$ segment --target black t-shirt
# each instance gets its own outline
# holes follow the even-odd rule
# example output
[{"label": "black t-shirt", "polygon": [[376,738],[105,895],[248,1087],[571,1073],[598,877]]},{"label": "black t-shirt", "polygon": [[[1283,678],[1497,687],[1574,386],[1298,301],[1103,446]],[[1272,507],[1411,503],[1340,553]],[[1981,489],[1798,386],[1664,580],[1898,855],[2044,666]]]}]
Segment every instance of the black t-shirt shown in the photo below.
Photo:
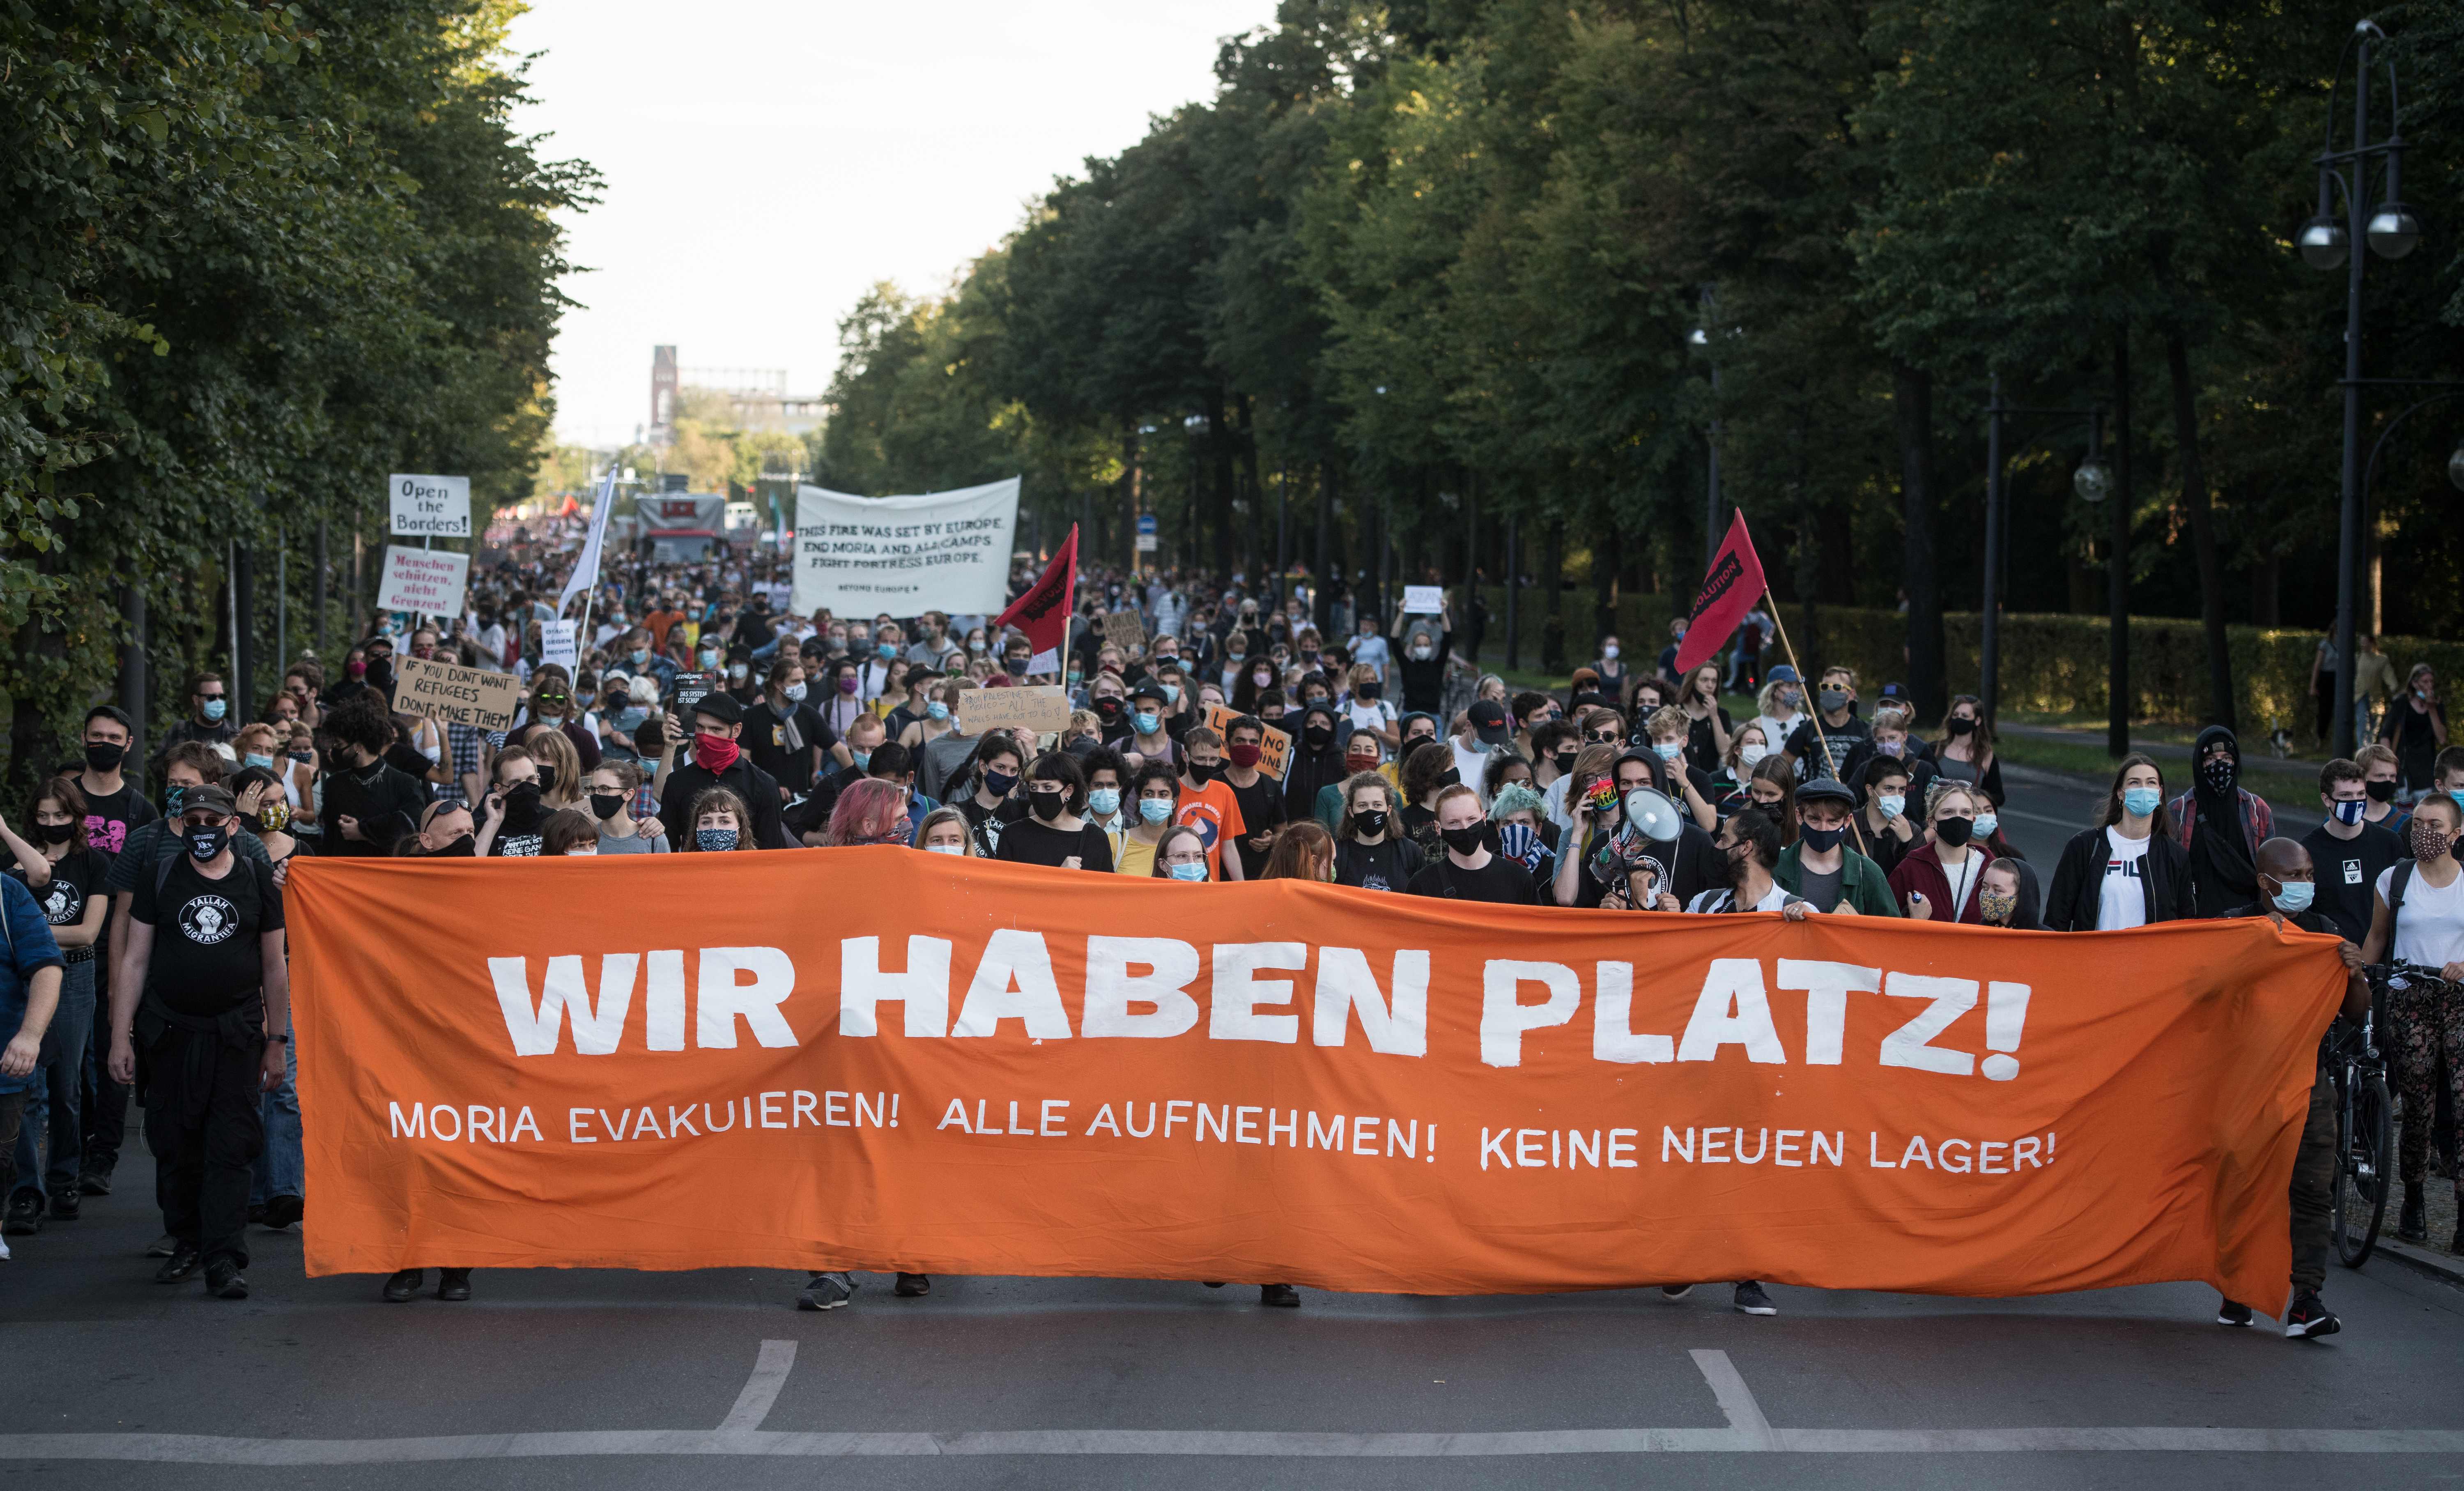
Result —
[{"label": "black t-shirt", "polygon": [[1443,853],[1409,879],[1406,892],[1412,895],[1507,904],[1539,904],[1538,895],[1532,875],[1519,862],[1491,852],[1488,861],[1474,871],[1455,864]]},{"label": "black t-shirt", "polygon": [[825,755],[837,742],[836,734],[808,703],[792,703],[782,715],[766,698],[747,708],[739,740],[755,764],[791,792],[803,792],[813,781],[813,748],[817,746]]},{"label": "black t-shirt", "polygon": [[1337,884],[1391,892],[1402,892],[1426,862],[1417,844],[1390,836],[1377,844],[1368,846],[1347,838],[1336,842],[1334,879]]},{"label": "black t-shirt", "polygon": [[124,779],[120,790],[108,794],[87,793],[86,839],[92,849],[115,856],[124,850],[128,834],[160,816],[158,809],[130,782]]},{"label": "black t-shirt", "polygon": [[997,807],[988,809],[981,805],[972,790],[954,804],[968,822],[978,852],[985,857],[998,858],[1000,843],[1008,827],[1032,815],[1029,808],[1014,796],[1002,799]]},{"label": "black t-shirt", "polygon": [[2357,836],[2349,840],[2334,837],[2323,824],[2300,839],[2313,863],[2316,887],[2314,906],[2344,939],[2359,944],[2365,941],[2374,915],[2376,880],[2383,870],[2409,857],[2402,840],[2383,826],[2364,822]]},{"label": "black t-shirt", "polygon": [[[1846,770],[1857,746],[1871,737],[1869,723],[1852,711],[1844,724],[1834,726],[1817,715],[1810,715],[1790,736],[1785,748],[1795,762],[1799,781]],[[1821,741],[1829,744],[1830,757],[1826,764]]]},{"label": "black t-shirt", "polygon": [[284,926],[281,892],[267,866],[235,857],[231,872],[219,879],[208,879],[184,853],[157,887],[155,876],[142,878],[134,893],[133,920],[156,927],[148,966],[148,987],[170,1010],[187,1015],[217,1016],[238,1006],[262,986],[261,936]]},{"label": "black t-shirt", "polygon": [[1088,822],[1075,832],[1059,831],[1032,817],[1031,809],[1027,815],[1010,823],[1000,832],[998,852],[993,857],[1011,862],[1061,867],[1067,857],[1078,856],[1083,870],[1111,873],[1112,868],[1110,839],[1103,830]]},{"label": "black t-shirt", "polygon": [[1262,770],[1253,784],[1247,789],[1233,783],[1227,774],[1221,779],[1233,794],[1240,809],[1245,832],[1236,842],[1244,879],[1256,879],[1264,868],[1272,849],[1261,851],[1249,848],[1249,837],[1285,821],[1283,785]]},{"label": "black t-shirt", "polygon": [[[90,899],[104,892],[104,885],[113,857],[92,848],[69,852],[53,864],[50,883],[32,893],[51,927],[74,926],[81,922]],[[23,883],[29,882],[24,870],[11,865],[5,873]]]},{"label": "black t-shirt", "polygon": [[[1721,755],[1711,718],[1706,716],[1700,719],[1689,718],[1685,759],[1694,768],[1706,771],[1716,771],[1721,767]],[[1728,711],[1723,706],[1715,706],[1720,730],[1733,737],[1734,727]]]}]

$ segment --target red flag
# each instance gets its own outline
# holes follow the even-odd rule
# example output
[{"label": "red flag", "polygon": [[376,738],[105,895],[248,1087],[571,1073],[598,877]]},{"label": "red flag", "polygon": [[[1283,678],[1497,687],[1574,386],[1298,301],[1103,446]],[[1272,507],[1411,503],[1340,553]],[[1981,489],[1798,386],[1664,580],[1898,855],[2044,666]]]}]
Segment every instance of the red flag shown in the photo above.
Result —
[{"label": "red flag", "polygon": [[1062,656],[1067,644],[1069,621],[1074,609],[1074,588],[1079,530],[1074,526],[1040,578],[995,620],[995,630],[1015,625],[1029,639],[1033,652],[1027,671],[1038,674],[1062,672]]},{"label": "red flag", "polygon": [[1765,576],[1741,510],[1733,518],[1729,531],[1714,558],[1692,609],[1688,629],[1679,651],[1675,671],[1681,681],[1692,670],[1714,656],[1767,590]]}]

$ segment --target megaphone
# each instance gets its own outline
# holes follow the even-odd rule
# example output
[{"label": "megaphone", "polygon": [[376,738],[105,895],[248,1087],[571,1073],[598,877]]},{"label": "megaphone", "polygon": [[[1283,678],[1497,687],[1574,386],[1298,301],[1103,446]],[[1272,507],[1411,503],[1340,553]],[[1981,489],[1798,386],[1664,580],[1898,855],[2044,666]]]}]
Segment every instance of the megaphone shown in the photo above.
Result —
[{"label": "megaphone", "polygon": [[1671,842],[1681,837],[1683,822],[1680,806],[1664,793],[1651,788],[1635,788],[1625,795],[1624,804],[1629,823],[1640,835],[1657,842]]}]

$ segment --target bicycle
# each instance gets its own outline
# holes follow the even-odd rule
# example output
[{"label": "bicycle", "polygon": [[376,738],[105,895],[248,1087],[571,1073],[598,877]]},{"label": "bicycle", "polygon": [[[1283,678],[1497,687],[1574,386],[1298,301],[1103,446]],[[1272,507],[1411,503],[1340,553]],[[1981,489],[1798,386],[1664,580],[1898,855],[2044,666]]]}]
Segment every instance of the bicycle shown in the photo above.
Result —
[{"label": "bicycle", "polygon": [[2330,1227],[2340,1262],[2352,1269],[2362,1268],[2375,1250],[2392,1185],[2392,1104],[2387,1081],[2387,1062],[2376,1043],[2378,1017],[2387,985],[2391,977],[2438,979],[2440,970],[2400,961],[2392,961],[2367,969],[2371,1004],[2358,1024],[2339,1018],[2330,1032],[2327,1053],[2330,1076],[2337,1089],[2335,1163]]}]

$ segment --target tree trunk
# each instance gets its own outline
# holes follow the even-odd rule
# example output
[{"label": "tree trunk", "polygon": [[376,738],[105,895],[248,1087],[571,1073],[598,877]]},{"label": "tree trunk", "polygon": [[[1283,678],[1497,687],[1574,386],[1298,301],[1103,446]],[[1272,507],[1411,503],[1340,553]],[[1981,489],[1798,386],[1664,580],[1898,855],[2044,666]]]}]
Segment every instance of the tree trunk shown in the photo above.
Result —
[{"label": "tree trunk", "polygon": [[1937,555],[1938,508],[1931,433],[1931,374],[1905,365],[1894,365],[1894,421],[1901,449],[1904,532],[1903,582],[1908,608],[1907,656],[1909,687],[1922,719],[1934,720],[1946,712],[1944,631]]},{"label": "tree trunk", "polygon": [[2167,358],[2183,503],[2188,510],[2201,589],[2203,626],[2208,656],[2211,722],[2237,730],[2235,697],[2225,614],[2224,580],[2198,440],[2197,417],[2186,337],[2177,327],[2167,335]]},{"label": "tree trunk", "polygon": [[2114,480],[2110,502],[2107,569],[2109,626],[2108,686],[2108,753],[2118,759],[2129,754],[2131,700],[2129,666],[2129,587],[2133,493],[2130,418],[2129,326],[2125,323],[2116,329],[2114,364],[2115,413]]},{"label": "tree trunk", "polygon": [[1566,631],[1562,615],[1565,525],[1562,518],[1551,517],[1546,528],[1546,546],[1538,589],[1541,599],[1541,666],[1544,671],[1553,674],[1569,671]]},{"label": "tree trunk", "polygon": [[1244,568],[1251,578],[1251,590],[1264,594],[1269,590],[1265,580],[1270,555],[1265,537],[1264,491],[1258,466],[1251,397],[1239,394],[1235,405],[1236,447],[1226,449],[1221,456],[1226,494],[1224,516],[1227,523],[1233,519],[1231,494],[1236,486],[1231,466],[1236,453],[1241,468],[1236,487],[1244,495],[1247,513]]},{"label": "tree trunk", "polygon": [[1313,609],[1315,619],[1323,637],[1332,625],[1331,596],[1334,487],[1331,462],[1320,461],[1312,568],[1315,602]]}]

